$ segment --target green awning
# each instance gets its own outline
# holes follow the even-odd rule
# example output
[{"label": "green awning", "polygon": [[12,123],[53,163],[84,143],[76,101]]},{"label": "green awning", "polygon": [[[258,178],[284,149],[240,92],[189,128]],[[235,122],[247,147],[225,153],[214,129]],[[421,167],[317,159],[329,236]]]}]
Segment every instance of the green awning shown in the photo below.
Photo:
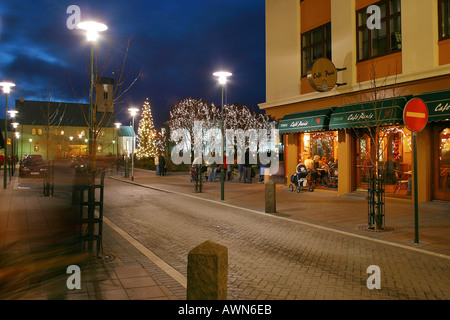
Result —
[{"label": "green awning", "polygon": [[450,120],[450,90],[446,90],[444,91],[440,91],[432,92],[414,96],[415,98],[419,98],[423,100],[427,104],[429,116],[428,122],[442,121],[446,121]]},{"label": "green awning", "polygon": [[331,116],[329,127],[330,130],[334,130],[350,128],[372,127],[380,125],[383,126],[403,124],[403,110],[410,97],[399,97],[394,99],[386,99],[375,101],[370,101],[362,103],[357,103],[343,106],[336,109]]},{"label": "green awning", "polygon": [[133,130],[131,126],[123,126],[119,128],[118,135],[120,137],[133,137]]},{"label": "green awning", "polygon": [[319,131],[328,130],[329,120],[334,108],[327,108],[318,110],[301,112],[287,115],[280,121],[278,129],[280,133],[302,132],[311,131]]}]

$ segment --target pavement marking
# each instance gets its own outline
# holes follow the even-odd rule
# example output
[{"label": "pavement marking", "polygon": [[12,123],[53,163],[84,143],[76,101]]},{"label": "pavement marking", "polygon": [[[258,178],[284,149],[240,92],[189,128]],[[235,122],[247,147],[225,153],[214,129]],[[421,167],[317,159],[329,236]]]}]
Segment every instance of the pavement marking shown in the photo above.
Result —
[{"label": "pavement marking", "polygon": [[270,217],[299,224],[326,231],[328,231],[344,235],[378,243],[386,245],[394,246],[400,248],[409,250],[433,256],[450,260],[450,256],[445,254],[437,253],[431,251],[425,250],[418,248],[414,248],[406,245],[368,237],[349,232],[343,231],[306,222],[273,215],[250,209],[226,203],[200,197],[171,190],[167,190],[133,182],[124,180],[111,176],[110,178],[118,181],[127,183],[158,191],[176,194],[197,199],[199,199],[216,204],[229,207],[254,213],[265,216],[266,217]]},{"label": "pavement marking", "polygon": [[103,217],[103,220],[115,231],[119,234],[138,250],[143,254],[151,261],[171,277],[185,288],[187,288],[187,281],[186,277],[173,268],[152,252],[138,241],[131,236],[107,218]]}]

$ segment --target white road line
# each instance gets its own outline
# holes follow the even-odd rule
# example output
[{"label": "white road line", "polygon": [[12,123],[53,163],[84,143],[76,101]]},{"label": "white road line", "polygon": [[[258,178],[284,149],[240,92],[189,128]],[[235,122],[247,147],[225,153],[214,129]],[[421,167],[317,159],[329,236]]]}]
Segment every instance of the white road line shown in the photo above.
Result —
[{"label": "white road line", "polygon": [[400,248],[413,251],[420,253],[429,255],[450,260],[450,256],[448,255],[433,252],[396,243],[378,239],[375,239],[353,233],[343,231],[322,226],[305,222],[268,214],[251,209],[245,208],[230,204],[200,197],[171,190],[167,190],[153,187],[133,182],[122,180],[111,176],[111,178],[122,182],[128,183],[147,188],[161,191],[198,199],[216,204],[250,212],[255,213],[261,215],[265,217],[269,217],[291,222],[303,225],[322,230],[336,233],[352,237],[374,242],[386,245],[394,246]]},{"label": "white road line", "polygon": [[119,234],[156,265],[165,272],[172,278],[182,285],[185,288],[187,288],[187,281],[186,277],[173,268],[152,252],[138,241],[131,236],[107,218],[103,217],[103,219],[107,225],[108,225],[115,231]]}]

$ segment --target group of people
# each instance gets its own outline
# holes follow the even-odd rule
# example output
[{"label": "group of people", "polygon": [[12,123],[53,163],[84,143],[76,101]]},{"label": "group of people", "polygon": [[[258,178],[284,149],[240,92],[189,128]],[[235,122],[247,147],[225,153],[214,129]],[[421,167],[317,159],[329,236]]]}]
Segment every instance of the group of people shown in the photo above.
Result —
[{"label": "group of people", "polygon": [[[324,156],[322,157],[315,155],[313,158],[310,154],[303,163],[309,172],[311,172],[311,180],[317,185],[328,185],[330,181],[328,180],[336,173],[334,173],[337,166],[337,161],[332,157],[328,158]],[[302,164],[301,160],[299,165]]]},{"label": "group of people", "polygon": [[163,153],[161,154],[157,154],[155,158],[154,158],[156,169],[156,175],[161,176],[165,176],[167,168],[166,167],[166,163],[165,154]]},{"label": "group of people", "polygon": [[[238,181],[245,183],[251,183],[254,176],[252,169],[252,165],[250,161],[250,155],[248,149],[247,150],[244,157],[244,163],[238,164],[237,163],[231,164],[226,164],[226,156],[223,160],[223,164],[219,164],[214,163],[209,166],[208,182],[214,182],[216,178],[217,168],[224,169],[224,176],[227,181],[232,180],[233,176],[233,172],[234,168],[238,167],[239,176]],[[264,165],[261,165],[259,182],[264,182]]]}]

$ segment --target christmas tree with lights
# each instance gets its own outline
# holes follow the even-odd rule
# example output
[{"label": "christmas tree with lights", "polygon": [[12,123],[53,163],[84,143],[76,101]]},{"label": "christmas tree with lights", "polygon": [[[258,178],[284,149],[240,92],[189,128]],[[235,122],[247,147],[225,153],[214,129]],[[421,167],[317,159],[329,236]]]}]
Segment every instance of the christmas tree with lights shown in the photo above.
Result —
[{"label": "christmas tree with lights", "polygon": [[143,106],[141,119],[139,123],[137,141],[138,139],[138,146],[136,155],[138,159],[155,157],[157,154],[157,133],[154,124],[150,104],[147,98]]}]

